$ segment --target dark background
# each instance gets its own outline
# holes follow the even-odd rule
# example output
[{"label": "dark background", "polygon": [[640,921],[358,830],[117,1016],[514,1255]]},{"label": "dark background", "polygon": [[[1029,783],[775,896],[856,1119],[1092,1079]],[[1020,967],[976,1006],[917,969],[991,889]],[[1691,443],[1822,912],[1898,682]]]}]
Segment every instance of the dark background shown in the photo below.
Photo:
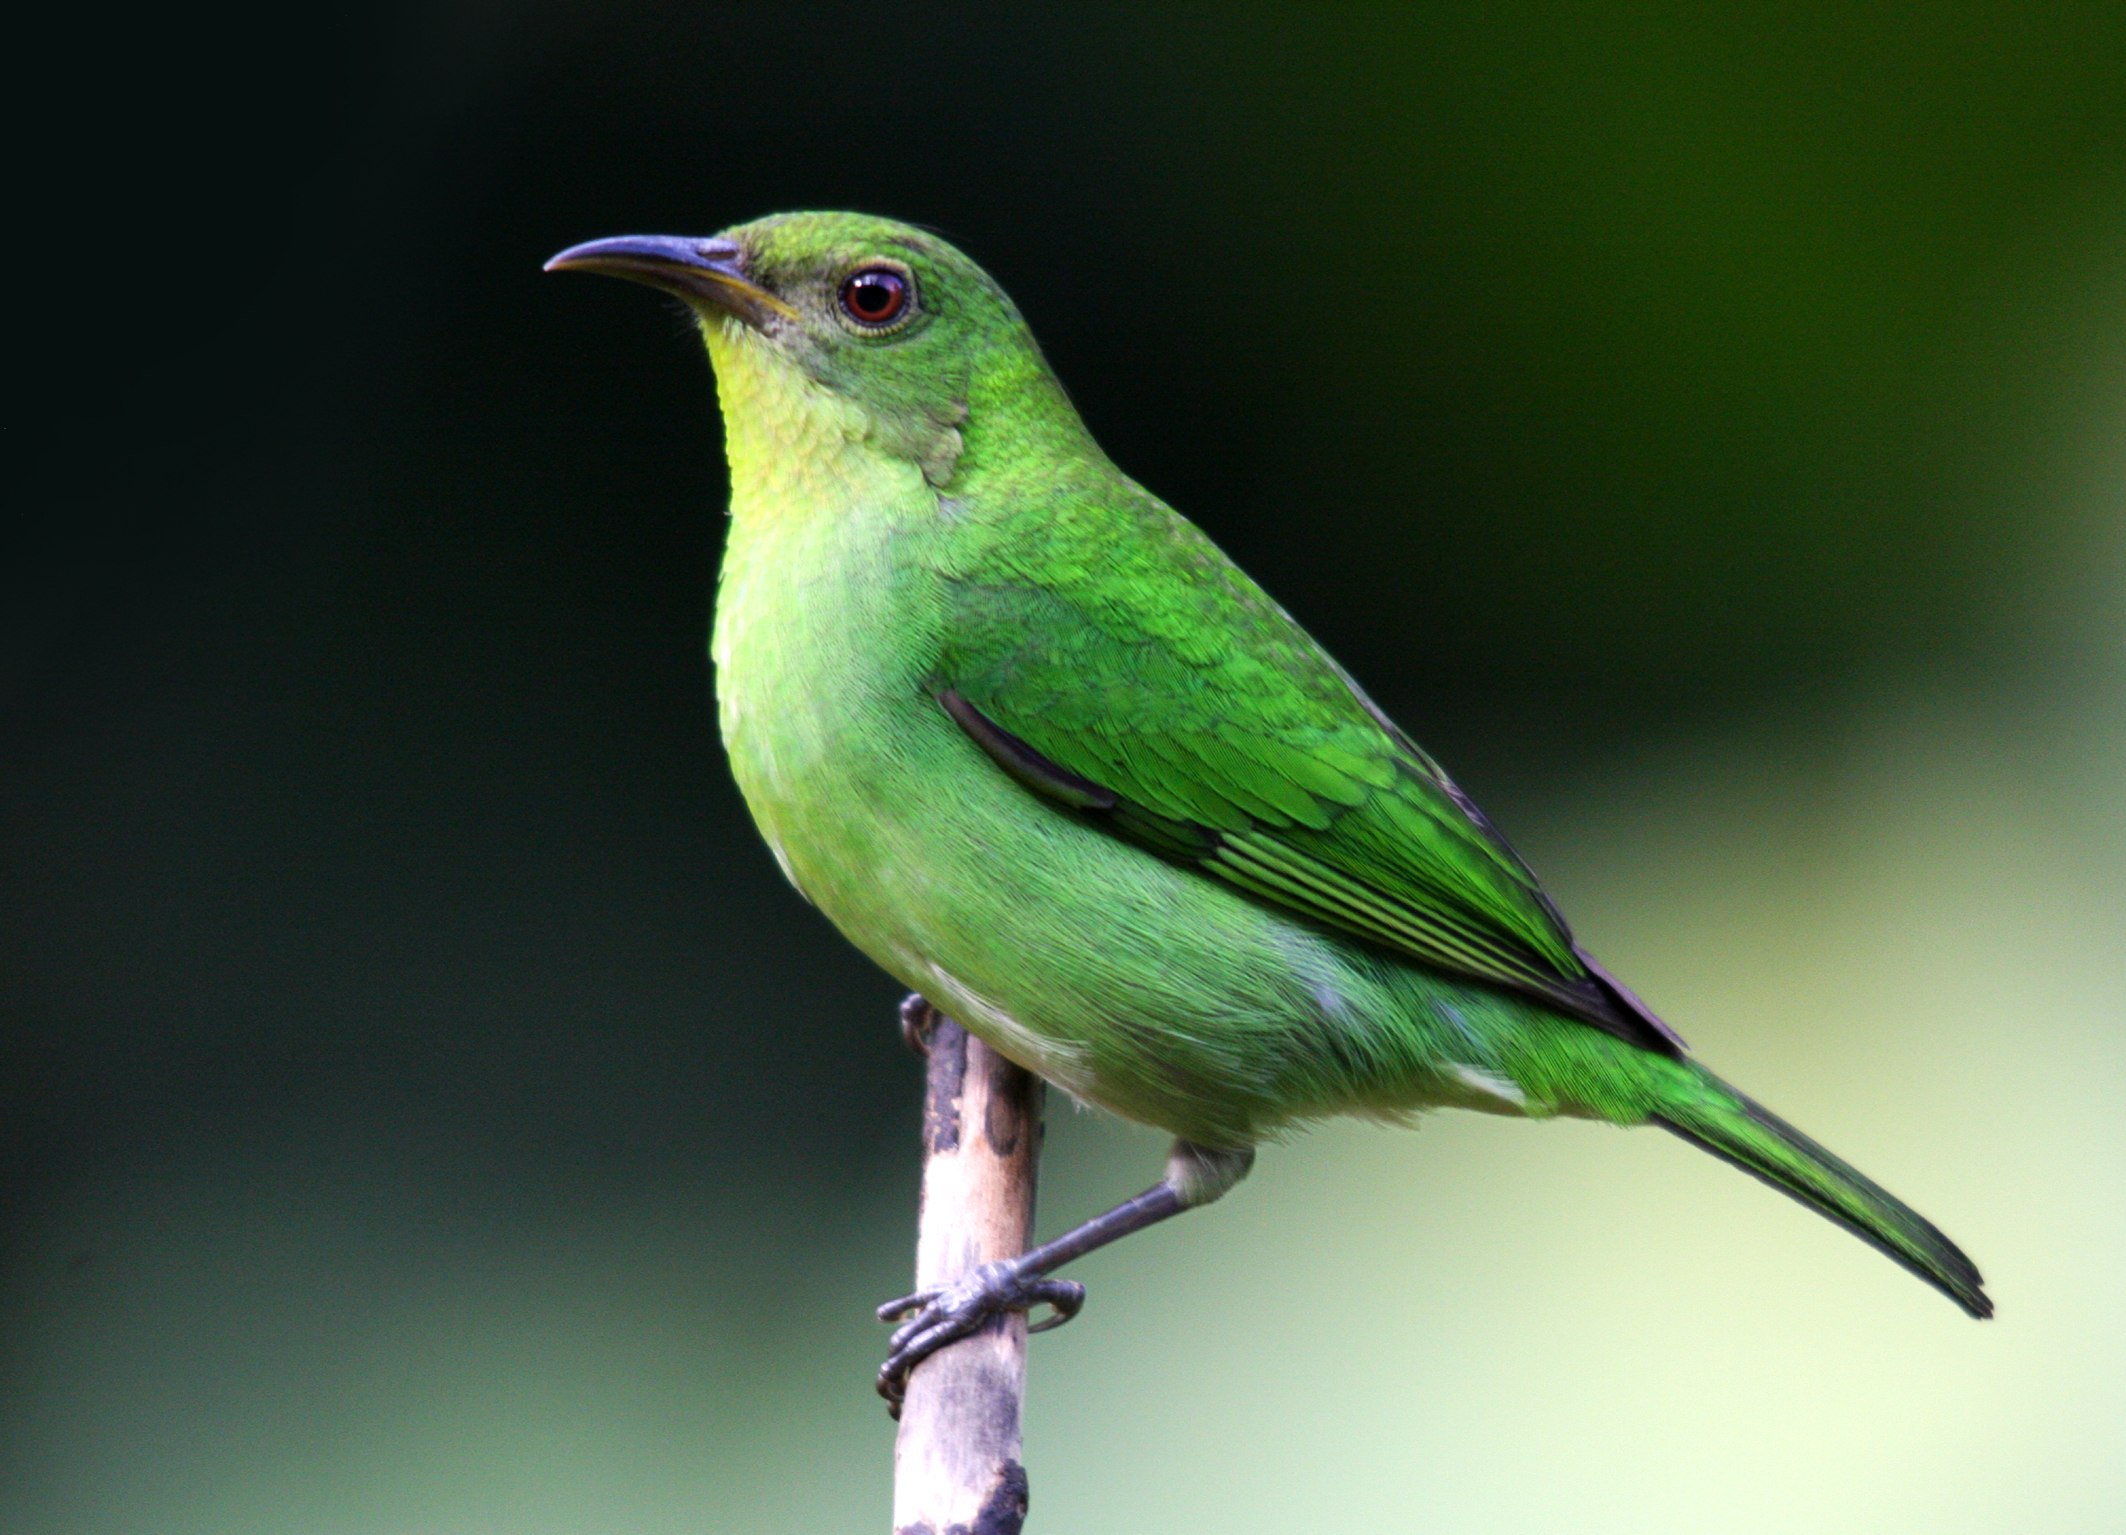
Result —
[{"label": "dark background", "polygon": [[[2126,28],[2117,9],[1499,6],[1462,13],[538,4],[238,13],[48,11],[17,42],[11,104],[9,469],[25,542],[8,562],[0,704],[1,1519],[18,1530],[730,1528],[883,1521],[887,1428],[866,1399],[862,1306],[895,1288],[906,1262],[916,1070],[893,1038],[894,992],[787,891],[753,835],[716,747],[703,642],[725,490],[707,368],[680,317],[636,290],[539,273],[553,249],[609,232],[703,233],[780,207],[863,207],[940,228],[1009,287],[1116,461],[1207,526],[1474,789],[1597,936],[1718,1063],[1792,1061],[1787,1109],[1848,1147],[1917,1060],[1950,1084],[1892,1113],[1884,1174],[2012,1275],[2055,1251],[2010,1219],[2053,1164],[1969,1139],[2001,1093],[2089,1092],[2126,1077],[2108,981],[2119,960],[2117,495]],[[1203,1528],[1304,1527],[1334,1409],[1296,1407],[1238,1480],[1221,1458],[1262,1426],[1215,1414],[1264,1395],[1210,1329],[1145,1344],[1121,1399],[1088,1334],[1160,1276],[1190,1284],[1327,1232],[1375,1262],[1338,1216],[1266,1195],[1257,1213],[1093,1272],[1096,1312],[1039,1353],[1126,1446],[1236,1501]],[[1944,1487],[1931,1530],[2034,1495],[2029,1454],[1987,1462],[1867,1388],[1798,1380],[1776,1399],[1826,1438],[1766,1439],[1746,1416],[1702,1453],[1767,1490],[1763,1527],[1883,1528],[1859,1471],[1796,1504],[1788,1471],[1885,1413],[1908,1426],[1881,1463]],[[1549,1176],[1577,1156],[1444,1127],[1412,1145],[1324,1133],[1294,1152],[1332,1188],[1359,1162],[1425,1190],[1469,1143],[1464,1241],[1498,1208],[1498,1168],[1556,1296],[1595,1264]],[[2043,1375],[2021,1295],[1981,1342],[1912,1289],[1914,1355],[1867,1377],[1928,1398],[1967,1389],[2075,1426],[2121,1401]],[[1867,1328],[1905,1294],[1878,1276],[1814,1231],[1736,1195],[1759,1285]],[[1187,1527],[1039,1402],[1032,1448],[1037,1518],[1114,1529]],[[1522,1528],[1573,1503],[1544,1479],[1505,1500],[1401,1438],[1387,1460],[1330,1479],[1385,1512],[1472,1498],[1461,1528]],[[1638,1224],[1613,1261],[1659,1271],[1701,1231],[1708,1184],[1598,1140]],[[1050,1223],[1148,1177],[1153,1141],[1066,1118]],[[1333,1354],[1280,1365],[1400,1402],[1450,1389],[1446,1363]],[[2098,1528],[2120,1474],[2062,1451],[2028,1529]],[[1540,1359],[1615,1322],[1502,1299],[1496,1276],[1469,1281]],[[1779,1352],[1793,1332],[1704,1278],[1701,1326]],[[1584,1527],[1706,1528],[1632,1479]],[[2119,1133],[2099,1112],[2062,1114],[2077,1166],[2122,1174]],[[769,1470],[833,1442],[831,1487]],[[2078,1041],[2063,1060],[1989,1054],[2002,1039]],[[1175,1450],[1174,1414],[1191,1414],[1221,1452]],[[2122,1256],[2115,1200],[2083,1235]],[[1967,934],[2008,937],[1976,981]],[[1463,1325],[1435,1299],[1412,1337]]]}]

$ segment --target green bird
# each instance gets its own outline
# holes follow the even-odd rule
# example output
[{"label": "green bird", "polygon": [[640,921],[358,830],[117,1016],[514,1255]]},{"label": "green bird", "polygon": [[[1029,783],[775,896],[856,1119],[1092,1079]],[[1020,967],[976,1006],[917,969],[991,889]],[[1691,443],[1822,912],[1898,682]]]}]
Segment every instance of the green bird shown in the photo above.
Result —
[{"label": "green bird", "polygon": [[1539,883],[1471,799],[1284,610],[1194,526],[1117,468],[1088,433],[1013,302],[979,266],[934,234],[869,215],[801,213],[765,218],[708,238],[622,236],[570,247],[547,265],[639,280],[685,301],[705,338],[724,418],[732,503],[712,640],[721,735],[755,822],[791,883],[873,961],[1001,1052],[1074,1096],[1178,1137],[1158,1184],[1053,1242],[880,1310],[899,1321],[880,1387],[893,1400],[916,1362],[998,1311],[1047,1304],[1067,1318],[1084,1292],[1050,1272],[1092,1248],[1219,1197],[1246,1175],[1260,1141],[1339,1112],[1394,1118],[1437,1107],[1658,1126],[1764,1180],[1867,1241],[1979,1318],[1993,1310],[1975,1265],[1936,1228],[1872,1181],[1693,1061],[1677,1035],[1581,947]]}]

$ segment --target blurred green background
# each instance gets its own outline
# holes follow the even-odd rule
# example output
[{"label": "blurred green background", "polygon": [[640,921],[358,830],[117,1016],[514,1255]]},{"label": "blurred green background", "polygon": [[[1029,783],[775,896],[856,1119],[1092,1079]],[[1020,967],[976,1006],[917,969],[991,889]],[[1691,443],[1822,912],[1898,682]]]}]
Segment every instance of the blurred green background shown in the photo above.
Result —
[{"label": "blurred green background", "polygon": [[[1093,10],[458,2],[249,12],[49,8],[17,31],[11,97],[9,502],[29,512],[0,610],[0,1529],[21,1535],[879,1530],[887,1523],[890,1427],[868,1387],[882,1342],[866,1308],[903,1287],[911,1256],[919,1069],[894,1038],[894,992],[796,900],[752,835],[715,745],[702,640],[725,494],[706,366],[680,320],[639,290],[539,275],[561,244],[620,231],[702,232],[779,207],[858,206],[939,226],[1009,286],[1116,460],[1198,519],[1318,633],[1491,809],[1600,951],[1727,1073],[1938,1218],[1987,1269],[2002,1317],[1977,1327],[1857,1243],[1667,1137],[1444,1116],[1414,1135],[1338,1124],[1272,1153],[1230,1203],[1086,1262],[1087,1315],[1034,1348],[1027,1430],[1035,1531],[2111,1531],[2126,1527],[2126,1034],[2121,1003],[2126,721],[2126,10],[1992,4]],[[1053,1104],[1043,1228],[1087,1215],[1152,1176],[1159,1138]]]}]

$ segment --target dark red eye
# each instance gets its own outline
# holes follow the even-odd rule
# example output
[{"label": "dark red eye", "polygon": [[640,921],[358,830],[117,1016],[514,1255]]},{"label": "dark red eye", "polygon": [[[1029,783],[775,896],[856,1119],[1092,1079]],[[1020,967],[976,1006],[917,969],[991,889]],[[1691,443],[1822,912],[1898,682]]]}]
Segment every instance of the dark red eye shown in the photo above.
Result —
[{"label": "dark red eye", "polygon": [[860,325],[876,328],[888,325],[903,315],[909,303],[909,281],[903,274],[888,268],[867,268],[852,275],[842,284],[840,301],[845,312]]}]

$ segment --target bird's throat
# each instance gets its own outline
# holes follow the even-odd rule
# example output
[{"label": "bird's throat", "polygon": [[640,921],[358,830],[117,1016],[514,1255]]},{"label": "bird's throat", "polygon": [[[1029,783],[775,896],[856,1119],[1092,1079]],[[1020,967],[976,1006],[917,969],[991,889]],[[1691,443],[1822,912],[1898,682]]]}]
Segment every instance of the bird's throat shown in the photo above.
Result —
[{"label": "bird's throat", "polygon": [[832,509],[901,489],[919,471],[883,450],[863,409],[816,381],[769,339],[739,321],[720,316],[707,318],[702,329],[714,372],[724,428],[734,519],[778,518]]}]

